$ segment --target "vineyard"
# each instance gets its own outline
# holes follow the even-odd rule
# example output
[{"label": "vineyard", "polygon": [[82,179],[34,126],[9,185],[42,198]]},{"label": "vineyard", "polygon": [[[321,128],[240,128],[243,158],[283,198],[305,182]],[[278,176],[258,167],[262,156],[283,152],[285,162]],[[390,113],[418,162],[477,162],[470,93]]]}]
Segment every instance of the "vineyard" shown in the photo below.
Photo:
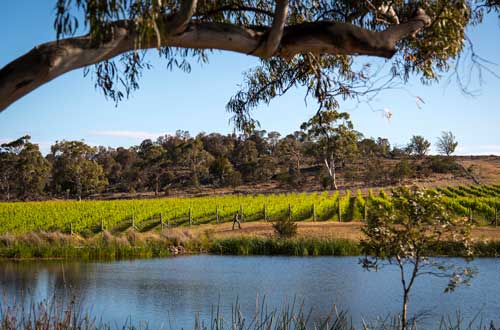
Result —
[{"label": "vineyard", "polygon": [[[122,231],[132,227],[140,231],[145,231],[176,226],[188,226],[209,223],[219,223],[232,221],[234,213],[238,211],[242,214],[242,221],[255,221],[259,220],[270,221],[287,218],[296,221],[362,221],[368,217],[372,200],[390,207],[391,203],[390,192],[380,190],[376,195],[371,190],[366,197],[359,190],[355,193],[348,191],[341,193],[337,192],[277,194],[273,195],[237,195],[204,197],[101,201],[61,201],[0,203],[0,233],[20,234],[32,231],[56,231],[92,234],[103,230]],[[478,185],[441,188],[436,189],[442,196],[443,203],[456,215],[470,217],[477,225],[497,225],[497,212],[500,208],[500,185]]]}]

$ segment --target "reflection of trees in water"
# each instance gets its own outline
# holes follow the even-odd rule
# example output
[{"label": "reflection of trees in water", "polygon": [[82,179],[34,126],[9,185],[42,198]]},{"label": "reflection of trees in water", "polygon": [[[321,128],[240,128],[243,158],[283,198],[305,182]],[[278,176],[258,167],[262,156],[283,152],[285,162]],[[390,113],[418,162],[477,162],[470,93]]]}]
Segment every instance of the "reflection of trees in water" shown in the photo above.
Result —
[{"label": "reflection of trees in water", "polygon": [[[26,264],[21,262],[2,262],[0,269],[0,286],[2,289],[3,300],[10,304],[15,301],[18,302],[26,303],[26,299],[22,299],[22,297],[31,294],[26,291],[31,291],[35,288],[36,280],[33,269],[30,271]],[[32,266],[31,262],[29,266]]]},{"label": "reflection of trees in water", "polygon": [[73,297],[77,297],[79,303],[85,303],[85,298],[88,291],[89,282],[85,279],[84,274],[90,274],[85,270],[92,265],[78,262],[54,261],[24,261],[20,262],[2,262],[0,268],[0,285],[8,303],[18,302],[24,304],[45,299],[50,299],[55,298],[58,302],[63,303]]}]

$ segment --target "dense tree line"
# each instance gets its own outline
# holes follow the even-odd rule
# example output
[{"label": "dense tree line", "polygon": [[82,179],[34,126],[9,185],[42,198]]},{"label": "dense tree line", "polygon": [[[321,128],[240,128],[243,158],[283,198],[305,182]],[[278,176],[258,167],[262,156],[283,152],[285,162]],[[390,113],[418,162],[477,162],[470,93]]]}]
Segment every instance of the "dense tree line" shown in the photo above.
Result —
[{"label": "dense tree line", "polygon": [[[345,181],[359,181],[368,185],[395,183],[419,174],[425,175],[427,171],[442,172],[453,171],[457,165],[448,157],[428,157],[423,161],[417,161],[427,154],[430,143],[422,137],[414,136],[406,147],[391,146],[387,138],[365,138],[361,133],[354,131],[347,114],[322,112],[321,117],[314,117],[302,126],[302,130],[283,136],[277,132],[255,131],[249,135],[202,133],[192,137],[187,131],[178,131],[172,135],[161,136],[154,140],[146,139],[136,146],[126,148],[92,147],[81,141],[58,141],[52,146],[49,154],[44,157],[36,144],[30,143],[30,135],[0,146],[0,197],[4,200],[28,200],[59,197],[80,199],[98,193],[129,192],[153,192],[157,194],[168,194],[171,189],[184,189],[194,187],[233,187],[243,184],[257,184],[274,180],[289,188],[300,188],[306,179],[315,180],[326,189],[338,189],[336,173],[341,172]],[[455,137],[447,131],[438,141],[439,150],[446,155],[450,155],[456,145]],[[387,159],[398,159],[391,168],[384,165]]]}]

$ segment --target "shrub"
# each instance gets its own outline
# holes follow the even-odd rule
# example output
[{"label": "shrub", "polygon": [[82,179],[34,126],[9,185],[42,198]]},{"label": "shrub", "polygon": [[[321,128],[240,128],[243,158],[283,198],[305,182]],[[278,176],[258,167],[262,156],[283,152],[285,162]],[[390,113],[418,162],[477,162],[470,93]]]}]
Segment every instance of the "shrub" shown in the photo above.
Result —
[{"label": "shrub", "polygon": [[333,184],[333,179],[329,176],[324,175],[320,177],[321,184],[322,186],[325,190],[330,188]]},{"label": "shrub", "polygon": [[276,178],[282,185],[287,186],[293,188],[299,188],[301,183],[301,178],[300,173],[298,173],[292,169],[290,169],[286,172],[277,173]]},{"label": "shrub", "polygon": [[400,183],[406,179],[412,177],[415,173],[415,171],[412,165],[407,158],[403,158],[395,165],[392,171],[392,178],[398,182]]},{"label": "shrub", "polygon": [[427,159],[425,165],[426,165],[435,173],[454,173],[460,171],[460,167],[458,163],[452,158],[450,157],[434,156]]},{"label": "shrub", "polygon": [[365,166],[366,170],[364,174],[364,181],[369,184],[374,185],[382,185],[387,183],[388,177],[388,170],[384,166],[383,162],[379,159],[370,159]]},{"label": "shrub", "polygon": [[297,233],[298,227],[296,223],[291,220],[285,219],[281,219],[283,220],[278,220],[274,222],[273,227],[275,232],[278,236],[280,238],[290,238],[296,235]]},{"label": "shrub", "polygon": [[225,179],[225,185],[232,186],[230,187],[235,187],[242,184],[242,176],[240,172],[236,170],[235,170],[231,172],[230,172]]}]

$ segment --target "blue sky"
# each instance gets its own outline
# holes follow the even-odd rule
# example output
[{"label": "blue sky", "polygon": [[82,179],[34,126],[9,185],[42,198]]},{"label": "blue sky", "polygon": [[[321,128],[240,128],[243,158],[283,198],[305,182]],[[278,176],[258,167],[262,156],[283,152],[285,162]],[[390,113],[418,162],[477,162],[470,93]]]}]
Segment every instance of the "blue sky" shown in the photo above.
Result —
[{"label": "blue sky", "polygon": [[[237,91],[243,72],[255,66],[258,62],[252,57],[229,53],[214,53],[210,58],[210,62],[201,66],[195,63],[191,73],[168,71],[153,50],[148,57],[155,69],[146,72],[141,82],[141,88],[128,100],[123,101],[116,108],[112,101],[108,101],[95,89],[91,79],[83,76],[82,70],[73,71],[43,86],[17,102],[0,114],[0,142],[8,141],[29,133],[46,153],[53,141],[65,139],[84,140],[91,145],[126,146],[137,144],[144,138],[151,138],[180,129],[191,131],[193,135],[199,132],[215,132],[228,133],[233,131],[225,106],[230,97]],[[369,137],[388,137],[393,144],[405,145],[412,135],[419,134],[434,142],[442,130],[451,130],[459,140],[459,154],[500,154],[500,80],[489,75],[484,75],[484,83],[474,97],[464,95],[454,82],[424,86],[415,78],[402,90],[384,92],[373,101],[370,107],[365,104],[344,103],[341,108],[350,112],[356,129]],[[52,40],[56,37],[52,27],[54,0],[19,0],[3,2],[0,14],[0,27],[3,45],[0,54],[0,68],[38,44]],[[306,108],[303,89],[296,89],[256,111],[255,116],[261,123],[262,129],[273,130],[286,134],[294,131],[315,112],[315,104],[311,103]],[[469,32],[478,53],[492,62],[500,63],[499,23],[497,18],[491,17],[482,25]],[[389,122],[380,110],[388,108],[394,115]],[[421,97],[426,103],[417,107],[416,96]]]}]

